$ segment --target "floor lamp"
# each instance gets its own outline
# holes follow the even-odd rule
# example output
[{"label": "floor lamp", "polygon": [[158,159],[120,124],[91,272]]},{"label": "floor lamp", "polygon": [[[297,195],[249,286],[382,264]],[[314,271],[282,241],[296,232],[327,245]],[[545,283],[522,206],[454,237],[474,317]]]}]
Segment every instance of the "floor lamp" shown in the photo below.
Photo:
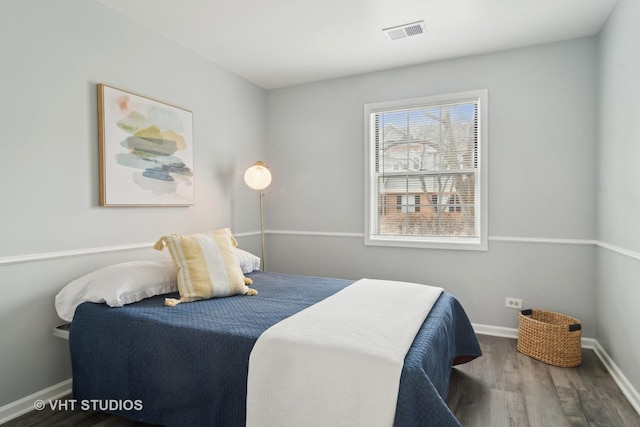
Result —
[{"label": "floor lamp", "polygon": [[259,191],[260,228],[261,230],[261,245],[262,255],[261,260],[262,266],[262,270],[266,270],[265,246],[264,239],[263,207],[263,190],[269,186],[271,182],[271,174],[263,161],[257,161],[245,171],[244,178],[246,185],[255,190]]}]

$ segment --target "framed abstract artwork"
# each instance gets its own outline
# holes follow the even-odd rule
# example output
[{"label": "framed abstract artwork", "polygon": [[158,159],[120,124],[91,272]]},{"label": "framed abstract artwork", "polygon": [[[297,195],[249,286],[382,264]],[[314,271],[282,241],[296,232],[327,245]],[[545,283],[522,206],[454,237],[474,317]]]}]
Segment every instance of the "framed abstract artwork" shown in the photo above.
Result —
[{"label": "framed abstract artwork", "polygon": [[184,109],[103,84],[98,84],[99,148],[100,188],[100,206],[188,206],[194,204],[193,148],[193,129],[192,112]]}]

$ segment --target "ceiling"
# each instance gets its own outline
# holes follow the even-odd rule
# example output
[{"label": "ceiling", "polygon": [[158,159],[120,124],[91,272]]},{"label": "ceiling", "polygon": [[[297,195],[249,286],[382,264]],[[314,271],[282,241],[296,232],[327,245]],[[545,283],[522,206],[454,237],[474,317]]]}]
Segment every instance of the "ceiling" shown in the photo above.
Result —
[{"label": "ceiling", "polygon": [[[157,32],[242,77],[266,89],[270,89],[434,61],[553,42],[597,34],[618,0],[179,0],[95,0],[146,27]],[[391,41],[385,36],[382,29],[421,20],[426,24],[426,34]]]}]

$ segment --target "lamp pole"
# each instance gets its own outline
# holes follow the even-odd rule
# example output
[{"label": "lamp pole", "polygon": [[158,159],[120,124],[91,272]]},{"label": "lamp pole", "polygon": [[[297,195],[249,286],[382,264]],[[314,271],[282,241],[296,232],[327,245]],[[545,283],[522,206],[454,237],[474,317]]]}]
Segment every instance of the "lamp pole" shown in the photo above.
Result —
[{"label": "lamp pole", "polygon": [[261,236],[261,267],[264,271],[266,268],[266,263],[263,212],[263,197],[264,195],[263,190],[269,186],[271,182],[271,174],[269,171],[267,166],[261,161],[257,161],[245,171],[244,178],[246,184],[252,189],[259,191],[260,230]]},{"label": "lamp pole", "polygon": [[264,195],[262,190],[259,190],[259,204],[260,218],[261,240],[261,254],[262,270],[266,272],[266,267],[265,246],[264,230],[263,213],[263,197]]}]

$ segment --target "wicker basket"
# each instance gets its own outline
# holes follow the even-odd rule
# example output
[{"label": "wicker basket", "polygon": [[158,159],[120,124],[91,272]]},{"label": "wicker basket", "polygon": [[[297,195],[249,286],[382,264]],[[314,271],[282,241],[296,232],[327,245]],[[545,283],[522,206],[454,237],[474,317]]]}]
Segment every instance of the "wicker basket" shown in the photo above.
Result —
[{"label": "wicker basket", "polygon": [[574,367],[580,365],[582,361],[581,354],[581,325],[579,320],[563,314],[537,309],[529,309],[519,312],[519,323],[517,347],[518,351],[533,358],[548,364],[561,367]]}]

